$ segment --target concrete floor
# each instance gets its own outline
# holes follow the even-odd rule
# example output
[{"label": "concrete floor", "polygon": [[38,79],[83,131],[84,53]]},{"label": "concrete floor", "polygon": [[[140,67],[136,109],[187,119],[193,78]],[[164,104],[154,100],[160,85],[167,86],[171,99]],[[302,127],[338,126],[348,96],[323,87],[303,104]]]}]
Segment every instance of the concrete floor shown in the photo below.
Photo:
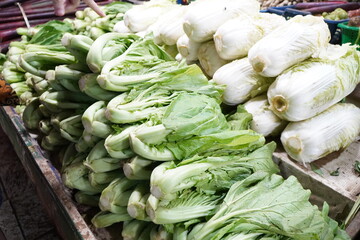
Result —
[{"label": "concrete floor", "polygon": [[53,224],[47,215],[36,193],[35,187],[28,177],[9,140],[0,127],[0,188],[2,199],[2,203],[0,207],[0,240],[61,240]]}]

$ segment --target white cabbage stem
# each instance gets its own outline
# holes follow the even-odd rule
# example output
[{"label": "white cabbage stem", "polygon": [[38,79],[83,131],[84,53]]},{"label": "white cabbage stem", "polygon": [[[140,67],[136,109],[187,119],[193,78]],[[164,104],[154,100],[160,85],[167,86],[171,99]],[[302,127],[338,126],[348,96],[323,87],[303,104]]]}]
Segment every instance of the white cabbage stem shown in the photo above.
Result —
[{"label": "white cabbage stem", "polygon": [[201,45],[201,43],[199,43],[195,42],[188,38],[189,37],[185,34],[183,34],[177,41],[177,48],[182,57],[186,59],[187,63],[190,63],[198,60],[198,50]]},{"label": "white cabbage stem", "polygon": [[283,120],[274,114],[269,108],[269,104],[266,95],[262,95],[251,99],[244,104],[244,108],[250,113],[251,113],[253,117],[250,128],[255,131],[265,136],[265,137],[270,136],[275,136],[280,135],[281,131],[286,127],[287,121]]}]

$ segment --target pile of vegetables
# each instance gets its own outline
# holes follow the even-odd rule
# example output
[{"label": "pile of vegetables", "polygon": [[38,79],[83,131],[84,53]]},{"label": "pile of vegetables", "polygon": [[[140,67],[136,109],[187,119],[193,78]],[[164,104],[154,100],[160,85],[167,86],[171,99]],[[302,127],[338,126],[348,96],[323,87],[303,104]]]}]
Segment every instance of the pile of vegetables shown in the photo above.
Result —
[{"label": "pile of vegetables", "polygon": [[[337,127],[337,131],[331,133],[331,150],[348,145],[360,130],[359,109],[349,104],[335,104],[350,93],[359,79],[359,58],[353,46],[334,47],[328,44],[330,34],[326,25],[321,18],[299,16],[287,21],[278,16],[259,13],[260,5],[256,0],[198,0],[187,6],[180,6],[166,0],[152,0],[141,5],[134,6],[123,2],[116,2],[102,7],[107,17],[101,18],[88,8],[77,12],[75,20],[53,21],[25,31],[21,42],[12,42],[3,65],[2,74],[19,96],[21,103],[17,108],[27,129],[38,132],[41,148],[58,153],[61,160],[61,173],[64,184],[74,191],[74,199],[81,204],[97,207],[98,213],[91,219],[94,227],[105,227],[123,221],[122,239],[350,239],[328,214],[329,208],[325,202],[322,211],[309,203],[310,191],[304,190],[295,177],[284,179],[278,175],[279,169],[271,158],[277,144],[265,140],[265,136],[279,134],[287,124],[282,134],[283,145],[293,149],[305,139],[295,139],[291,133],[307,128],[304,134],[315,131],[321,116],[334,119],[321,131],[324,135],[338,123],[334,114],[349,114],[349,122]],[[318,71],[315,78],[305,78],[310,82],[318,82],[320,89],[305,88],[312,83],[296,88],[308,94],[310,101],[296,91],[290,91],[280,83],[289,75],[295,84],[309,71],[319,66],[325,67],[328,71]],[[299,151],[302,160],[308,158],[308,145]],[[232,111],[225,112],[222,103],[234,106]],[[305,104],[310,104],[312,108],[294,112]],[[346,141],[341,144],[333,136]]]},{"label": "pile of vegetables", "polygon": [[325,19],[337,21],[347,19],[349,18],[347,11],[341,8],[336,8],[336,9],[330,12],[323,12],[322,15]]},{"label": "pile of vegetables", "polygon": [[[73,18],[74,13],[81,10],[85,9],[86,5],[82,2],[77,8],[77,9],[68,13],[64,16],[59,17],[54,15],[54,7],[52,1],[42,0],[5,0],[0,3],[0,52],[6,52],[11,41],[19,41],[22,34],[18,31],[25,30],[23,29],[16,30],[21,27],[26,27],[26,20],[32,28],[37,25],[45,23],[52,20],[62,20],[65,18]],[[105,5],[113,2],[109,0],[100,1],[96,0],[97,4],[101,5]],[[24,17],[21,12],[20,8],[21,7],[25,15],[26,19]],[[20,7],[16,5],[19,2]]]}]

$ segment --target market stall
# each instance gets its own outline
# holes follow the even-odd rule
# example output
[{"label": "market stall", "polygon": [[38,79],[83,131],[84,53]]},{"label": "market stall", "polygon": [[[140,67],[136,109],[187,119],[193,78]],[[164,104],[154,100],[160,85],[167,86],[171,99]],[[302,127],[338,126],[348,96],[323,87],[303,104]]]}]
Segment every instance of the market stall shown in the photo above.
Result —
[{"label": "market stall", "polygon": [[[332,33],[328,22],[303,8],[304,14],[286,15],[288,8],[260,11],[259,1],[235,1],[199,0],[184,6],[165,0],[152,0],[138,5],[126,2],[114,2],[101,7],[107,17],[101,17],[89,8],[76,11],[75,17],[18,30],[22,41],[11,41],[2,65],[2,75],[18,97],[19,105],[1,107],[0,123],[13,145],[60,235],[65,239],[131,239],[316,239],[354,239],[359,231],[359,195],[360,189],[359,134],[360,130],[359,53],[352,44],[329,44],[337,30]],[[345,11],[356,10],[360,5],[339,2],[333,12],[343,4]],[[349,22],[336,19],[336,24]]]}]

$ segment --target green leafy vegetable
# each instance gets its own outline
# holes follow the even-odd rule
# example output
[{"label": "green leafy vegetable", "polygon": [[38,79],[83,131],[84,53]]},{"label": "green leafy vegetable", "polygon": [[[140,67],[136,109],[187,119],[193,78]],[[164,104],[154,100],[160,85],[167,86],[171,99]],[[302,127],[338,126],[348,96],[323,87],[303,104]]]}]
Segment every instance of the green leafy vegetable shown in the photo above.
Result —
[{"label": "green leafy vegetable", "polygon": [[184,160],[178,164],[168,162],[160,165],[154,169],[151,178],[151,191],[154,196],[160,199],[165,199],[170,200],[176,198],[178,193],[185,189],[194,188],[198,191],[205,192],[208,194],[213,194],[220,191],[225,191],[230,188],[232,184],[247,177],[257,171],[262,171],[272,173],[278,172],[278,169],[272,160],[272,154],[276,146],[274,141],[254,151],[248,155],[242,156],[236,154],[227,156],[225,155],[217,157],[210,156],[208,157],[201,157],[197,156]]},{"label": "green leafy vegetable", "polygon": [[311,205],[309,201],[310,191],[304,190],[295,177],[291,176],[285,180],[280,176],[276,175],[270,176],[261,172],[257,172],[248,178],[233,185],[230,189],[225,198],[223,203],[214,216],[207,221],[203,226],[190,233],[188,240],[200,239],[205,240],[211,239],[216,240],[222,239],[230,234],[239,233],[261,233],[263,236],[267,234],[277,235],[294,239],[350,239],[347,237],[339,237],[343,231],[338,228],[337,223],[327,217],[326,206],[322,214],[316,206]]},{"label": "green leafy vegetable", "polygon": [[54,20],[38,26],[41,29],[35,34],[29,42],[30,43],[32,44],[49,45],[57,43],[60,43],[62,37],[64,33],[68,32],[72,32],[73,30],[72,26],[68,23],[62,21]]}]

